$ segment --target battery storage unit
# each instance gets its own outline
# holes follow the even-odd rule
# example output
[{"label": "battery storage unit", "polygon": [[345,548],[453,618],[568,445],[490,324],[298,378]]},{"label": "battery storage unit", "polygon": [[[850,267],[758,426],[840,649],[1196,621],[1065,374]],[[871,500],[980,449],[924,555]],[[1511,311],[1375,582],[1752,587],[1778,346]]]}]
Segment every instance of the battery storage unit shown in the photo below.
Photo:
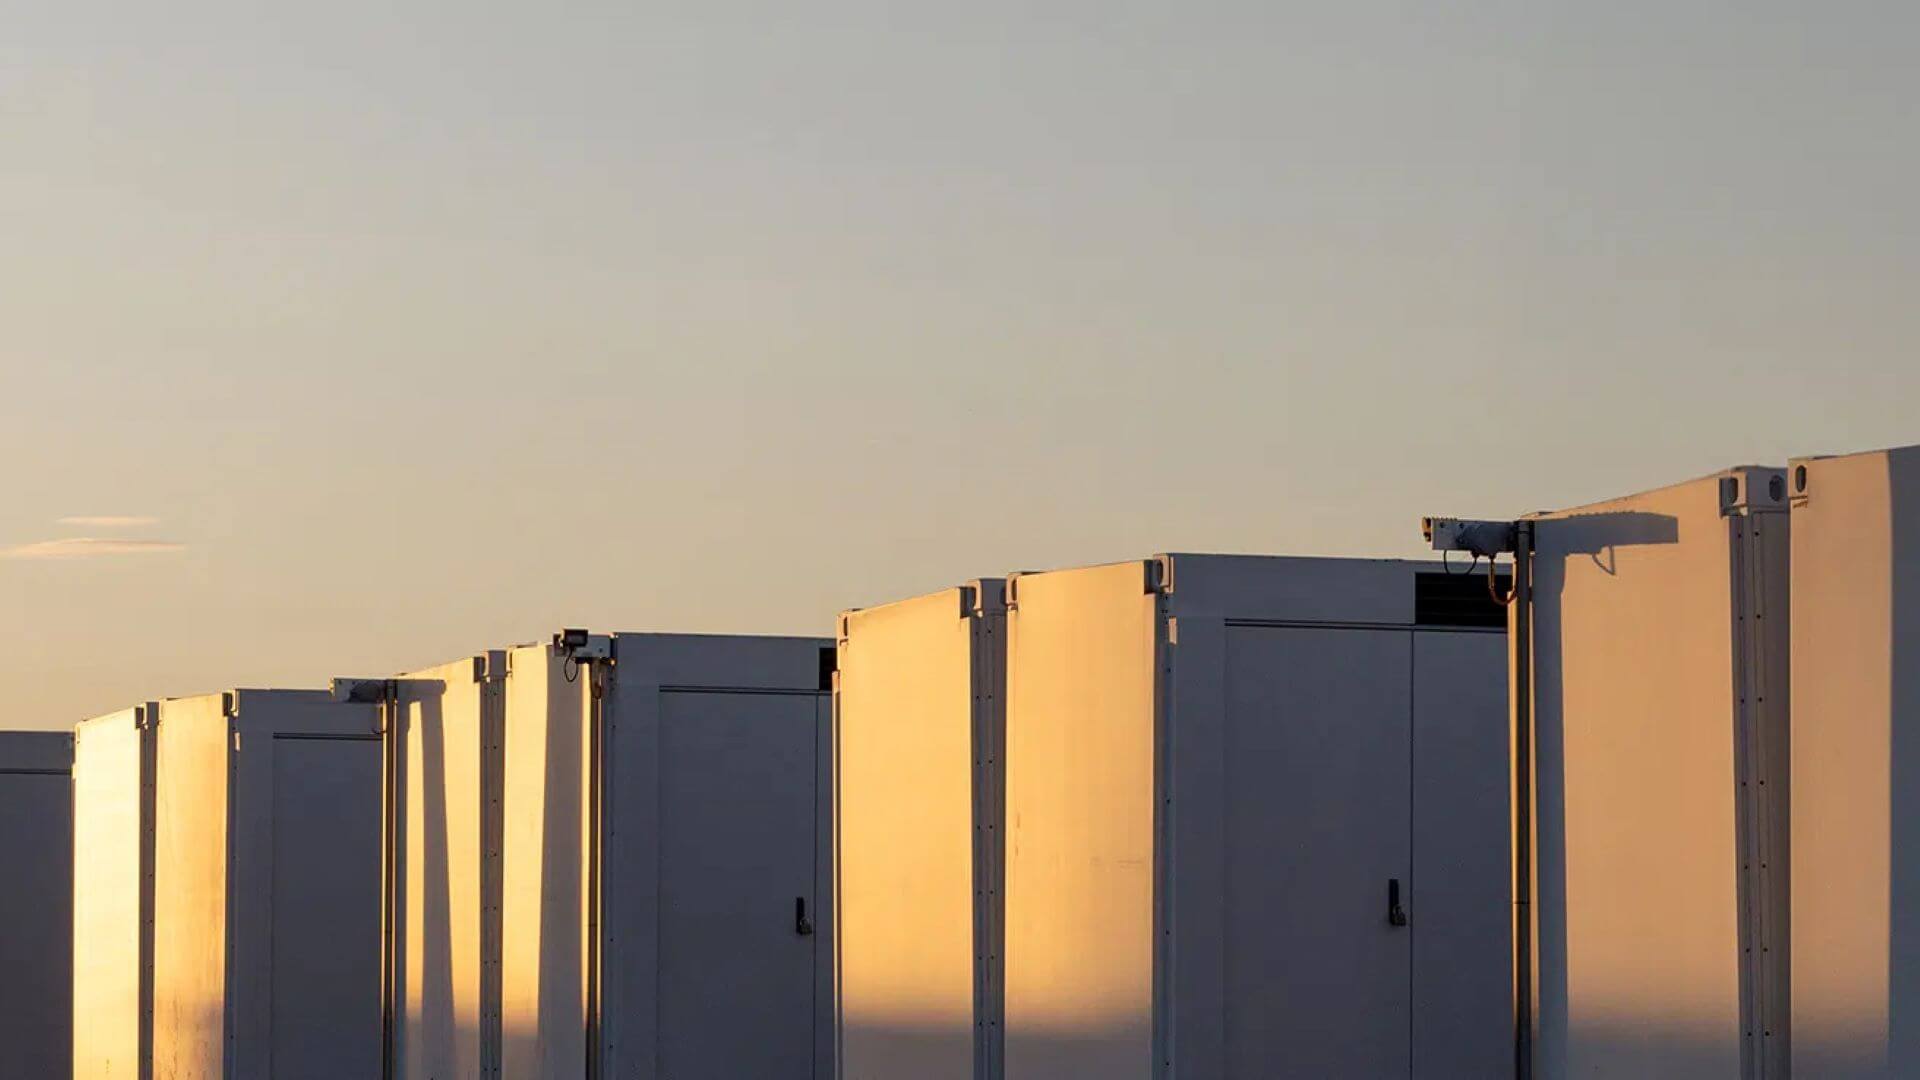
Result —
[{"label": "battery storage unit", "polygon": [[[171,700],[80,725],[76,791],[82,857],[77,865],[79,969],[76,981],[77,1076],[196,1078],[271,1076],[282,1080],[383,1074],[384,757],[380,705],[336,702],[326,691],[240,690],[224,694]],[[150,1020],[143,1020],[142,997],[150,995]]]},{"label": "battery storage unit", "polygon": [[1792,921],[1792,1047],[1794,1072],[1803,1078],[1888,1078],[1920,1075],[1920,447],[1790,463],[1792,510]]},{"label": "battery storage unit", "polygon": [[840,1075],[845,1080],[990,1080],[1000,1075],[1000,746],[1004,727],[1005,613],[1000,580],[985,580],[922,597],[844,614],[839,623],[839,667],[834,701],[836,894],[838,898],[837,1022]]},{"label": "battery storage unit", "polygon": [[1489,599],[1487,575],[1448,577],[1442,566],[1388,561],[1176,555],[1100,567],[1017,576],[1007,582],[1004,1074],[1013,1080],[1195,1076],[1248,1080],[1300,1077],[1498,1076],[1512,1069],[1509,753],[1503,611]]},{"label": "battery storage unit", "polygon": [[0,1061],[8,1075],[58,1077],[71,1076],[72,896],[72,851],[71,770],[74,740],[68,733],[0,732],[0,868],[0,976]]},{"label": "battery storage unit", "polygon": [[1743,468],[1652,492],[1533,518],[1533,676],[1535,741],[1536,1075],[1544,1078],[1603,1076],[1698,1079],[1785,1076],[1788,1059],[1787,685],[1789,517],[1783,470]]},{"label": "battery storage unit", "polygon": [[829,842],[831,640],[811,639],[566,632],[550,644],[512,649],[507,655],[502,887],[502,1071],[516,1080],[669,1077],[684,1080],[832,1076],[831,893]]}]

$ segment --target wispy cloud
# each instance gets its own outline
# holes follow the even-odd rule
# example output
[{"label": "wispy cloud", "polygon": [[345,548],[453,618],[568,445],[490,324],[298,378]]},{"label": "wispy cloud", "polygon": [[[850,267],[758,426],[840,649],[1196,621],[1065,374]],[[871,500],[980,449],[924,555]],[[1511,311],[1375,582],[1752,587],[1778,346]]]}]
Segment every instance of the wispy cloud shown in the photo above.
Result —
[{"label": "wispy cloud", "polygon": [[165,553],[183,551],[186,545],[169,541],[119,538],[75,537],[36,542],[0,549],[0,559],[31,560],[66,560]]},{"label": "wispy cloud", "polygon": [[158,517],[127,515],[97,515],[95,516],[71,516],[58,519],[57,525],[92,528],[136,528],[154,525],[160,523]]}]

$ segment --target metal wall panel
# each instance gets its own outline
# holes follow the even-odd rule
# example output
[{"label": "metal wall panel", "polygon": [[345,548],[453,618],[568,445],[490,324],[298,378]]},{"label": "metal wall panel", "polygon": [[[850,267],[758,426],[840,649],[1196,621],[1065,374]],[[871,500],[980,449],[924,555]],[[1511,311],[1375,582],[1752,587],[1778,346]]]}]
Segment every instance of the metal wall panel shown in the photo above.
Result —
[{"label": "metal wall panel", "polygon": [[0,867],[6,867],[0,878],[0,1049],[0,1065],[20,1076],[64,1077],[72,1074],[73,891],[72,832],[72,736],[62,733],[0,732]]},{"label": "metal wall panel", "polygon": [[[236,690],[231,723],[238,747],[231,755],[229,846],[228,1077],[366,1075],[369,1061],[377,1072],[384,1046],[380,969],[383,952],[382,716],[378,705],[337,703],[325,692]],[[274,959],[283,955],[298,966],[328,964],[284,980]],[[293,1014],[301,1015],[295,1045],[280,1041]],[[283,783],[296,784],[296,798],[284,801],[276,795]],[[323,748],[297,748],[294,744],[307,740],[334,744]],[[322,904],[305,899],[328,882]],[[156,929],[161,938],[175,931],[163,921]],[[169,719],[162,705],[163,741]]]},{"label": "metal wall panel", "polygon": [[[1510,1061],[1512,943],[1507,721],[1500,631],[1418,623],[1414,603],[1419,575],[1439,568],[1415,563],[1178,555],[1140,563],[1017,577],[1009,588],[1007,694],[1006,1075],[1016,1080],[1122,1076],[1256,1078],[1343,1076],[1478,1077]],[[1408,923],[1394,926],[1389,900],[1396,881]]]},{"label": "metal wall panel", "polygon": [[[578,660],[558,645],[526,646],[509,652],[505,697],[503,892],[503,1076],[539,1080],[673,1076],[831,1076],[831,910],[826,806],[831,752],[828,700],[820,681],[826,640],[674,635],[619,635],[594,639],[613,656]],[[798,934],[796,896],[805,900],[814,933]]]},{"label": "metal wall panel", "polygon": [[1793,463],[1792,602],[1793,1068],[1800,1076],[1843,1079],[1907,1077],[1920,1071],[1920,828],[1920,645],[1920,447]]},{"label": "metal wall panel", "polygon": [[[599,887],[591,971],[597,971],[596,1047],[604,1076],[624,1078],[725,1075],[833,1076],[831,970],[834,928],[827,799],[831,790],[830,702],[821,681],[823,652],[830,659],[833,642],[814,639],[622,634],[612,641],[617,661],[603,683],[595,754],[603,767],[597,818],[605,829],[590,865]],[[734,949],[710,949],[710,969],[682,949],[680,925],[715,942],[731,935],[759,943],[772,972],[769,985],[755,986]],[[667,1025],[687,1000],[708,1000],[708,1016]],[[704,869],[695,856],[703,836],[727,856]],[[739,787],[731,807],[713,801],[712,784]],[[795,898],[805,899],[812,933],[799,934]],[[713,783],[689,790],[686,779],[702,775]]]},{"label": "metal wall panel", "polygon": [[1011,580],[1007,624],[1005,1064],[1007,1077],[1142,1079],[1153,1074],[1156,925],[1155,864],[1158,595],[1147,588],[1147,565],[1137,562],[1081,570],[1021,576]]},{"label": "metal wall panel", "polygon": [[[656,1075],[697,1080],[811,1076],[815,1057],[815,938],[801,920],[817,925],[815,832],[818,706],[813,694],[772,695],[702,690],[663,693],[659,745],[659,1039]],[[602,906],[610,929],[626,924],[624,897],[607,895]]]},{"label": "metal wall panel", "polygon": [[1178,596],[1181,615],[1259,618],[1296,623],[1412,625],[1415,613],[1415,595],[1409,584],[1410,573],[1438,568],[1397,560],[1267,556],[1173,554],[1158,558],[1163,587]]},{"label": "metal wall panel", "polygon": [[[490,658],[481,656],[406,675],[396,679],[402,778],[397,800],[402,818],[398,873],[401,882],[397,980],[396,1067],[401,1078],[498,1077],[498,1034],[500,759],[501,688],[488,674]],[[494,654],[504,675],[504,656]]]},{"label": "metal wall panel", "polygon": [[1412,1041],[1414,1077],[1435,1079],[1504,1076],[1513,1065],[1511,764],[1505,634],[1424,630],[1413,634],[1412,853]]},{"label": "metal wall panel", "polygon": [[154,979],[153,1075],[161,1080],[212,1080],[216,1078],[378,1075],[383,1046],[381,1001],[383,834],[381,715],[378,705],[337,703],[324,691],[244,691],[161,703],[155,772]]},{"label": "metal wall panel", "polygon": [[502,1067],[504,1076],[561,1080],[585,1075],[587,1056],[587,829],[588,677],[545,645],[516,648],[509,653],[504,796],[502,1002]]},{"label": "metal wall panel", "polygon": [[277,1080],[338,1080],[343,1077],[378,1077],[382,1069],[380,974],[383,866],[380,843],[382,808],[382,759],[377,738],[275,734],[270,742],[272,863],[270,877],[269,1074]]},{"label": "metal wall panel", "polygon": [[1758,542],[1755,532],[1786,532],[1777,471],[1752,469],[1541,518],[1535,522],[1534,669],[1537,781],[1537,1066],[1544,1077],[1604,1075],[1687,1078],[1760,1076],[1785,1046],[1784,989],[1764,923],[1781,914],[1764,852],[1784,848],[1764,799],[1784,785],[1782,695],[1763,709],[1765,657],[1779,655],[1764,636],[1785,634],[1785,620],[1759,610],[1777,541]]},{"label": "metal wall panel", "polygon": [[1404,631],[1251,626],[1228,629],[1227,651],[1224,963],[1226,1077],[1242,1078],[1405,1075],[1410,1057],[1412,933],[1387,918],[1392,894],[1419,913],[1411,895],[1411,635]]},{"label": "metal wall panel", "polygon": [[229,755],[232,739],[220,695],[162,702],[157,740],[155,832],[153,1075],[161,1080],[210,1080],[226,1076],[229,933]]},{"label": "metal wall panel", "polygon": [[997,743],[1002,726],[995,678],[1004,631],[997,581],[849,613],[842,618],[835,738],[839,1043],[841,1075],[849,1080],[884,1080],[905,1075],[938,1080],[990,1080],[996,1063],[998,878]]},{"label": "metal wall panel", "polygon": [[152,778],[154,732],[142,709],[130,709],[77,724],[73,778],[74,846],[73,988],[74,1080],[143,1080],[150,1075],[151,944]]}]

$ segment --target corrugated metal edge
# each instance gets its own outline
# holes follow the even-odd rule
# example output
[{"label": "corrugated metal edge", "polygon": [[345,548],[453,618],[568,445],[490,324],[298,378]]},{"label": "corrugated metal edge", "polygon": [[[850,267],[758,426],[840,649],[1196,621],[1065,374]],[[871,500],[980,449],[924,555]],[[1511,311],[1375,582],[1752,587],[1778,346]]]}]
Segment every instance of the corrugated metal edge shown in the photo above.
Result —
[{"label": "corrugated metal edge", "polygon": [[1766,561],[1764,535],[1769,528],[1787,528],[1787,518],[1775,516],[1786,509],[1783,470],[1764,470],[1782,477],[1781,497],[1758,507],[1742,505],[1729,514],[1733,650],[1734,732],[1736,755],[1736,815],[1740,861],[1740,970],[1743,1073],[1763,1078],[1786,1076],[1787,988],[1779,977],[1776,944],[1786,913],[1777,909],[1775,813],[1774,801],[1786,763],[1768,735],[1769,720],[1780,706],[1780,694],[1770,693],[1776,673],[1769,670],[1767,641],[1773,624],[1767,623],[1766,596],[1770,573],[1780,572]]},{"label": "corrugated metal edge", "polygon": [[481,912],[480,1063],[482,1080],[500,1080],[503,1032],[503,910],[504,890],[505,682],[508,677],[508,652],[494,649],[475,658],[475,680],[481,684],[481,816],[482,838],[481,881]]},{"label": "corrugated metal edge", "polygon": [[[836,665],[829,698],[828,727],[829,767],[832,779],[824,796],[829,807],[825,858],[835,899],[842,895],[841,865],[839,856],[841,811],[840,804],[842,692],[842,674],[845,670],[850,639],[851,619],[860,609],[850,609],[839,616],[836,622]],[[843,936],[836,925],[827,959],[831,992],[830,1011],[832,1060],[837,1063],[845,1060],[844,1041]],[[836,903],[832,916],[837,922],[840,910]]]},{"label": "corrugated metal edge", "polygon": [[157,702],[149,702],[137,711],[140,798],[139,823],[140,896],[138,902],[140,922],[138,949],[139,973],[137,979],[137,1059],[138,1080],[152,1080],[154,1070],[155,990],[157,850],[157,774],[158,728],[161,718],[161,705]]},{"label": "corrugated metal edge", "polygon": [[963,588],[963,615],[971,621],[971,668],[974,768],[974,817],[975,1051],[974,1074],[977,1080],[999,1080],[1004,1070],[1004,823],[1005,659],[1006,614],[1003,582],[984,578]]},{"label": "corrugated metal edge", "polygon": [[1152,925],[1153,929],[1151,1022],[1152,1076],[1166,1080],[1177,1076],[1170,982],[1174,974],[1173,865],[1170,838],[1173,755],[1171,737],[1174,650],[1171,605],[1173,558],[1162,555],[1145,563],[1145,589],[1153,598],[1154,653],[1153,722],[1153,874]]}]

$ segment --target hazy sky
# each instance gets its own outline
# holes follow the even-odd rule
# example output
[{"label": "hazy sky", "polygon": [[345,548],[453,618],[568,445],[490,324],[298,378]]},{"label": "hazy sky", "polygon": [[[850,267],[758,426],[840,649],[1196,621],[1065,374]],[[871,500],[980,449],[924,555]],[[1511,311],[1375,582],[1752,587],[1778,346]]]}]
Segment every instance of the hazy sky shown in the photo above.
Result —
[{"label": "hazy sky", "polygon": [[1000,572],[1184,550],[1411,555],[1422,512],[1516,513],[1628,492],[1747,460],[1920,441],[1919,5],[1900,3],[997,3],[281,4],[0,4],[0,548],[0,726],[51,727],[150,697],[396,672],[572,626],[826,634],[836,611]]}]

